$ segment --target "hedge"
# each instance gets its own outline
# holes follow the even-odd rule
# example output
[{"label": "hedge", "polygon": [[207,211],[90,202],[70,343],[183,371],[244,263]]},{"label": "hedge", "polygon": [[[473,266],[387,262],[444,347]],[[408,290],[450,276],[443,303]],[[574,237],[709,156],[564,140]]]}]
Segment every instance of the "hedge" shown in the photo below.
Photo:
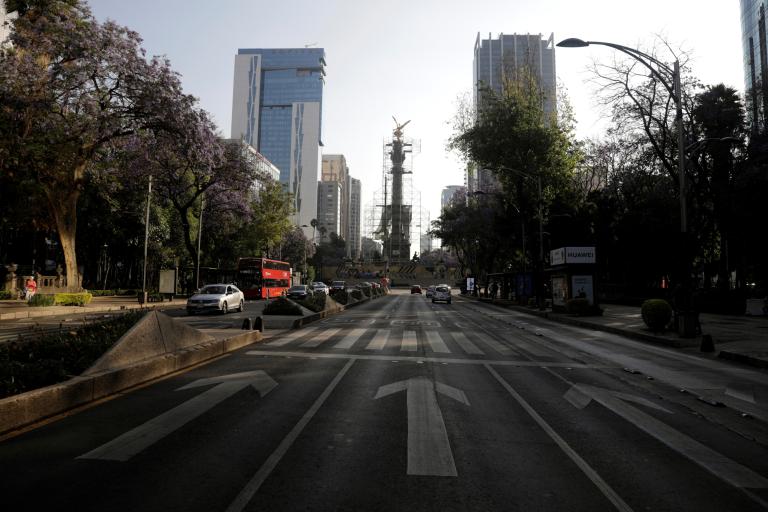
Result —
[{"label": "hedge", "polygon": [[14,294],[10,291],[6,290],[0,290],[0,300],[7,300],[12,299]]},{"label": "hedge", "polygon": [[324,310],[326,305],[326,301],[327,295],[322,292],[317,292],[304,299],[305,300],[295,301],[308,309],[314,312],[319,312]]},{"label": "hedge", "polygon": [[42,307],[53,306],[55,302],[55,298],[54,295],[35,294],[27,302],[28,306],[33,307]]},{"label": "hedge", "polygon": [[663,332],[671,321],[672,317],[672,309],[670,305],[666,300],[660,299],[648,299],[641,305],[641,314],[644,322],[648,328],[655,332]]},{"label": "hedge", "polygon": [[92,299],[92,294],[85,292],[83,293],[58,293],[54,295],[55,304],[66,306],[83,306],[90,303]]},{"label": "hedge", "polygon": [[331,297],[337,302],[342,305],[348,304],[349,298],[348,292],[344,290],[335,290],[331,292]]},{"label": "hedge", "polygon": [[30,341],[11,341],[0,344],[0,398],[28,391],[67,380],[74,375],[79,375],[88,368],[143,316],[143,311],[133,311],[103,322],[89,324],[73,330],[44,335]]}]

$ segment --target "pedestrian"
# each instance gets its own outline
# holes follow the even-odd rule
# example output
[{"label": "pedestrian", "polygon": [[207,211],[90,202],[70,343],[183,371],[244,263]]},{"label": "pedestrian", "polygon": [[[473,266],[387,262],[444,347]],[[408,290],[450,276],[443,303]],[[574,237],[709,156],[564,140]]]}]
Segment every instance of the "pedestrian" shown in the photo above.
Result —
[{"label": "pedestrian", "polygon": [[34,277],[28,277],[26,281],[24,288],[25,296],[25,300],[29,301],[35,294],[37,290],[37,284]]}]

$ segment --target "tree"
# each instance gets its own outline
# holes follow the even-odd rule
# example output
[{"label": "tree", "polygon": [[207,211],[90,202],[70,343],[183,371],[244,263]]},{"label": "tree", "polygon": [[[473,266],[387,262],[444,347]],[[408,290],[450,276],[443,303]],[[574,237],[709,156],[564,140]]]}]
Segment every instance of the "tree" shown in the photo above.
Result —
[{"label": "tree", "polygon": [[138,34],[112,22],[97,23],[86,5],[79,1],[40,0],[8,3],[9,11],[18,11],[19,15],[12,23],[11,46],[0,49],[0,170],[33,177],[38,183],[56,225],[65,259],[68,285],[71,289],[80,289],[80,277],[77,263],[76,242],[78,203],[89,169],[102,150],[114,142],[146,129],[159,130],[172,128],[178,113],[186,110],[193,101],[192,97],[183,95],[179,77],[171,70],[168,61],[154,58],[147,62]]},{"label": "tree", "polygon": [[697,95],[693,116],[705,138],[701,143],[701,157],[696,160],[699,169],[702,186],[708,185],[708,194],[719,241],[717,253],[718,265],[718,288],[728,291],[730,282],[729,243],[732,227],[732,212],[733,180],[735,176],[737,159],[744,153],[738,150],[743,147],[746,131],[744,107],[737,91],[722,84],[707,87],[705,91]]}]

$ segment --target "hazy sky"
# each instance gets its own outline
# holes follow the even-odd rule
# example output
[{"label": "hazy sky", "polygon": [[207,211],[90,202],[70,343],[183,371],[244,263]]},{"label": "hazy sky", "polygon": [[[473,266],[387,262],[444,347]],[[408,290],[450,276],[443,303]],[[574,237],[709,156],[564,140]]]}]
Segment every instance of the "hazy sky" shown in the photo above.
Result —
[{"label": "hazy sky", "polygon": [[[327,63],[323,105],[323,153],[344,153],[353,176],[363,181],[363,205],[372,202],[372,193],[382,185],[382,140],[391,135],[393,114],[400,122],[411,119],[405,134],[421,141],[421,153],[414,159],[414,184],[422,193],[422,206],[429,210],[433,220],[439,213],[440,192],[445,185],[463,184],[463,167],[458,158],[445,150],[458,97],[471,91],[473,50],[478,31],[485,38],[503,33],[555,34],[556,42],[571,36],[632,46],[650,42],[657,33],[692,53],[694,72],[706,85],[722,82],[743,92],[743,74],[738,0],[646,0],[642,2],[619,0],[421,0],[376,2],[365,0],[249,0],[89,0],[97,19],[110,18],[142,34],[148,55],[167,55],[174,69],[181,73],[185,91],[200,98],[201,105],[212,114],[224,136],[229,136],[231,115],[234,56],[239,48],[320,46],[325,49]],[[611,49],[599,47],[579,49],[556,49],[557,76],[567,89],[576,114],[579,137],[599,136],[604,127],[594,103],[594,89],[585,70],[592,58],[612,59]]]}]

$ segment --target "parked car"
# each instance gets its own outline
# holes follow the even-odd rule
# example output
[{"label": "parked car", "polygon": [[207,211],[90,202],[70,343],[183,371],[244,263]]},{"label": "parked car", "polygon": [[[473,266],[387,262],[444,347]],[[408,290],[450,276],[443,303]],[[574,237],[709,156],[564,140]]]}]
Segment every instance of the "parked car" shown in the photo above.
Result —
[{"label": "parked car", "polygon": [[426,298],[432,298],[434,294],[436,286],[434,285],[430,285],[427,289],[425,294],[426,296]]},{"label": "parked car", "polygon": [[289,288],[286,295],[289,299],[295,299],[302,300],[306,299],[312,295],[312,291],[308,285],[296,285]]},{"label": "parked car", "polygon": [[447,304],[451,304],[451,288],[446,285],[438,285],[435,289],[434,293],[432,297],[432,303],[436,302],[441,301],[447,302]]},{"label": "parked car", "polygon": [[229,284],[210,284],[204,286],[189,298],[186,305],[187,313],[191,315],[208,311],[215,311],[225,314],[230,310],[235,309],[242,312],[244,308],[244,294],[235,285]]},{"label": "parked car", "polygon": [[411,285],[411,294],[422,294],[422,289],[420,285]]},{"label": "parked car", "polygon": [[345,281],[332,281],[330,289],[331,292],[339,290],[346,290],[346,285]]},{"label": "parked car", "polygon": [[310,285],[310,289],[314,292],[325,293],[327,296],[330,292],[330,289],[325,283],[321,282],[314,282]]}]

